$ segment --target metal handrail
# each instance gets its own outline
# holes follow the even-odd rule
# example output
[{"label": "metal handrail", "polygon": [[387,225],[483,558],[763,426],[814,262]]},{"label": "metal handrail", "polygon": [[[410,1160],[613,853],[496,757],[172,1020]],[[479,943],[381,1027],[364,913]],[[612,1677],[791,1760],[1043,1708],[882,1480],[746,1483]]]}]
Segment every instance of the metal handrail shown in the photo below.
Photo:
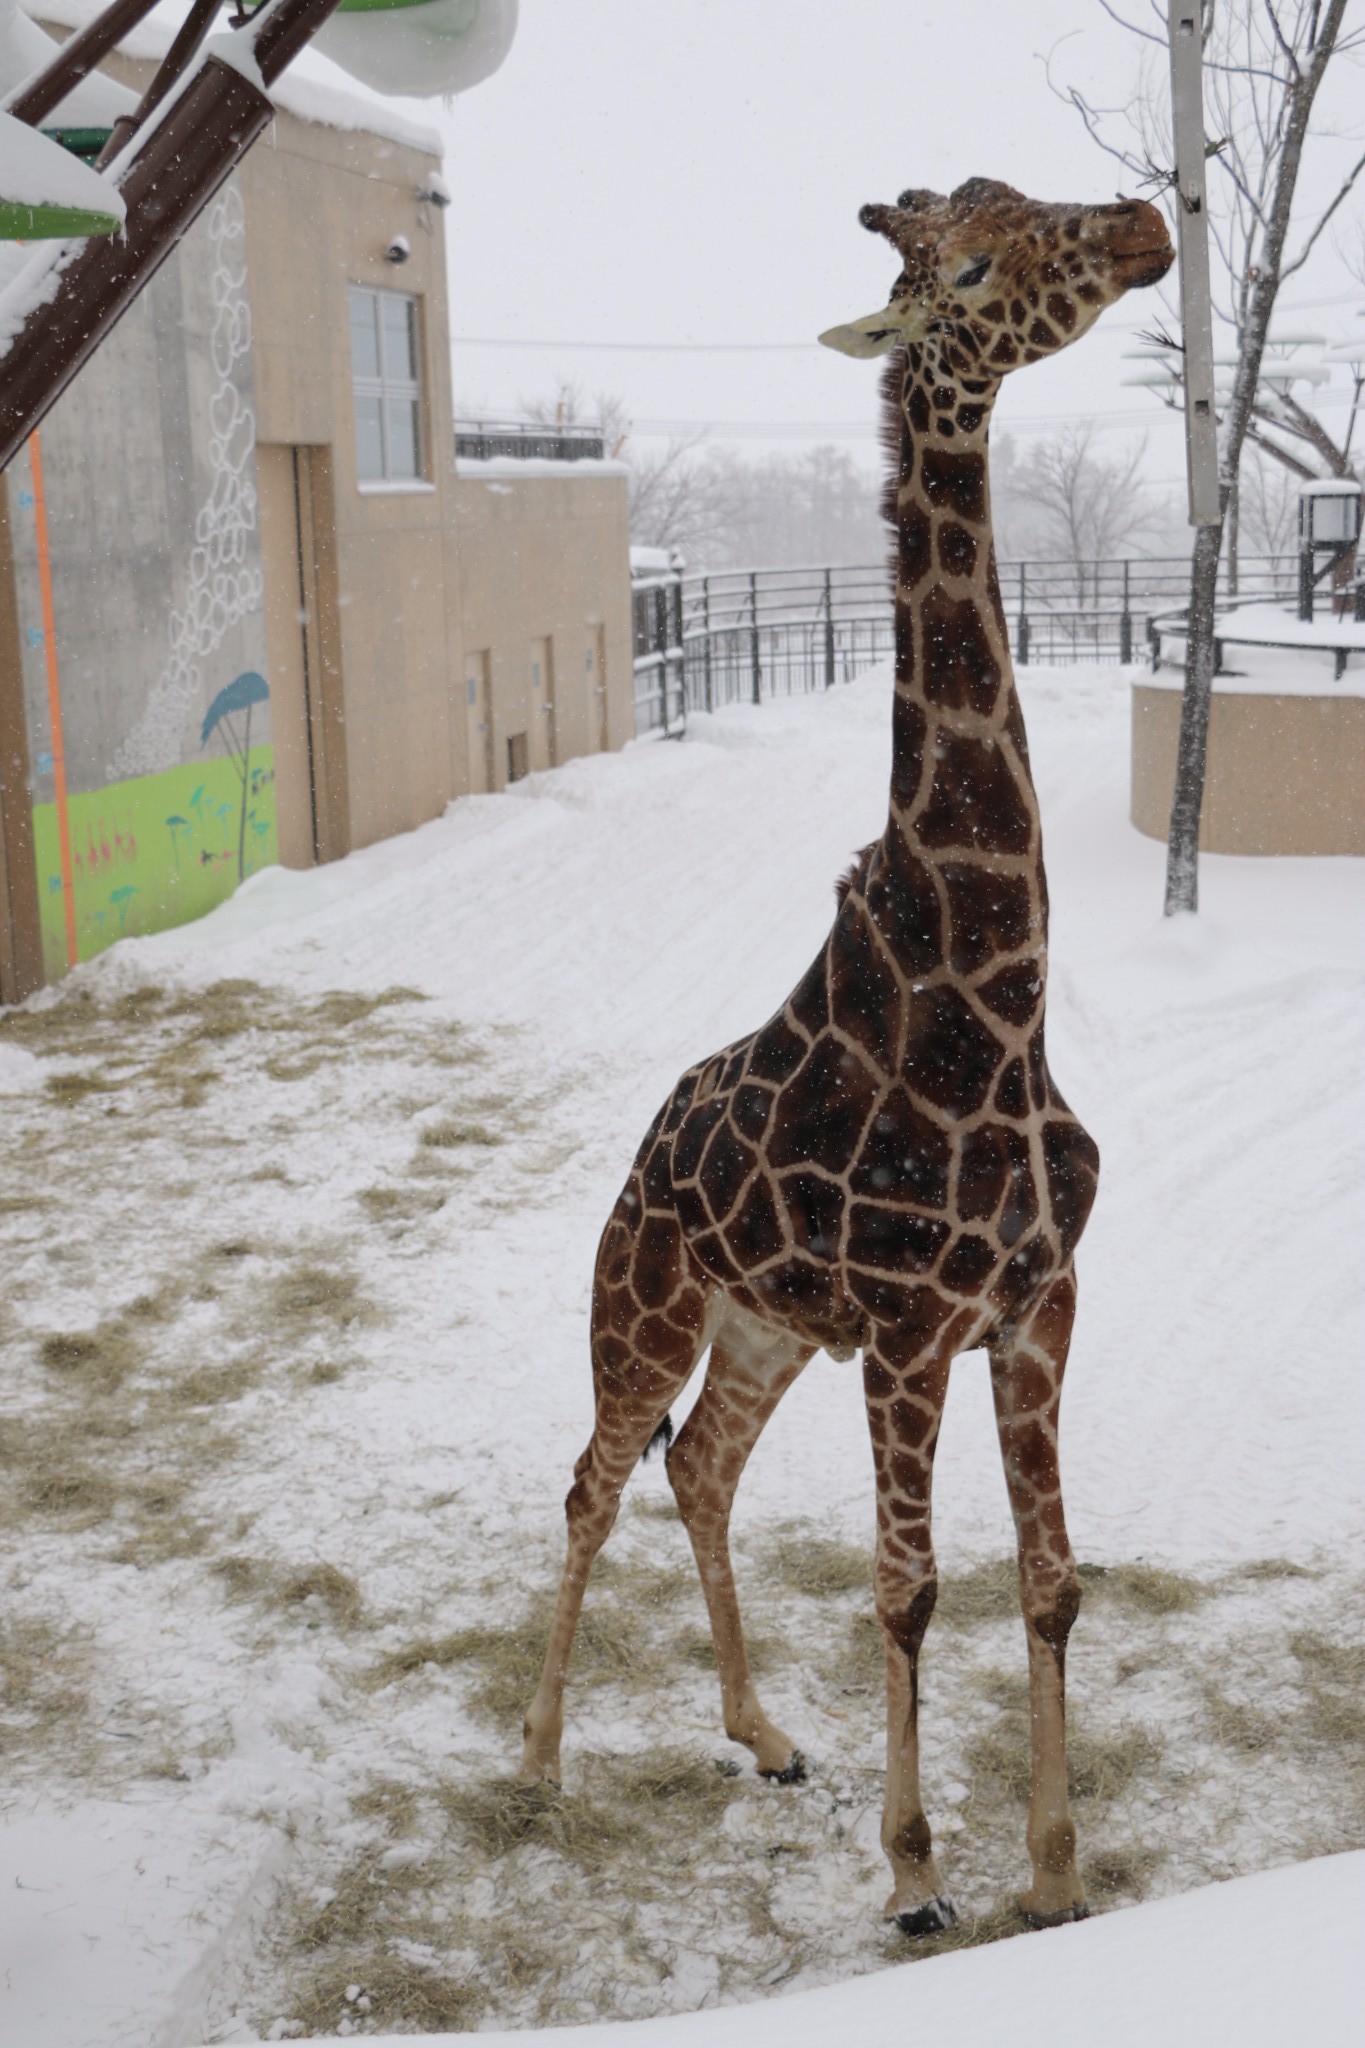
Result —
[{"label": "metal handrail", "polygon": [[507,456],[515,459],[573,461],[603,458],[605,444],[601,431],[595,427],[498,420],[456,420],[454,429],[456,458],[484,460]]}]

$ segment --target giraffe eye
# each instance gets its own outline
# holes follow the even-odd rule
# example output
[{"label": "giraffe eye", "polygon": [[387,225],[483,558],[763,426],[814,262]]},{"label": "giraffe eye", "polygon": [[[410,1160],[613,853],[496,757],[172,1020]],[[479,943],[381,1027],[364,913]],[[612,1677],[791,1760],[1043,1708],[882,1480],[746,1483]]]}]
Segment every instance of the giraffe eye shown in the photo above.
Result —
[{"label": "giraffe eye", "polygon": [[991,260],[987,255],[974,260],[956,279],[957,288],[967,288],[979,284],[986,277],[991,265]]}]

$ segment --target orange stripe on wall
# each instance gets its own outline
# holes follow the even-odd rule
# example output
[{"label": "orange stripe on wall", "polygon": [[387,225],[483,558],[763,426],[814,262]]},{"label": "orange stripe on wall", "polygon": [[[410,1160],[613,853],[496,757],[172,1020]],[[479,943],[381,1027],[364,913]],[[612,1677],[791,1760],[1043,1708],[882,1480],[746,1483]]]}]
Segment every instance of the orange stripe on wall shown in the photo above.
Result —
[{"label": "orange stripe on wall", "polygon": [[67,968],[77,965],[78,953],[68,812],[63,730],[50,557],[41,450],[40,433],[35,429],[29,441],[33,485],[37,551],[40,583],[53,768],[64,910]]}]

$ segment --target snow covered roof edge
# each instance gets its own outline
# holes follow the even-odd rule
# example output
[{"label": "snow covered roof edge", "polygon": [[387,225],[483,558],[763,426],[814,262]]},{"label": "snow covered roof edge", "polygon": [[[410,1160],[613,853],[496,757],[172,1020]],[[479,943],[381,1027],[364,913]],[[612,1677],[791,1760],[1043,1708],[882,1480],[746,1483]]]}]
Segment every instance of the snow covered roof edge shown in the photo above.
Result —
[{"label": "snow covered roof edge", "polygon": [[[438,129],[397,111],[393,106],[300,73],[297,64],[290,67],[271,87],[271,98],[279,108],[309,122],[347,133],[368,133],[442,158],[445,144]],[[75,30],[83,27],[107,5],[107,0],[22,0],[23,11],[37,22]],[[143,21],[120,41],[119,53],[135,60],[160,60],[169,48],[176,28],[154,18]]]}]

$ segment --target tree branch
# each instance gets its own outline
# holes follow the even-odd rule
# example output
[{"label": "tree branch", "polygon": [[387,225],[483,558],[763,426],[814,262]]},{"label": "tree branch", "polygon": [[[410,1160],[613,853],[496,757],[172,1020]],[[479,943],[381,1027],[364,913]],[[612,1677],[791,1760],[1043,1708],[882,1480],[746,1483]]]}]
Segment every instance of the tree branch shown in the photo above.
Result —
[{"label": "tree branch", "polygon": [[1301,481],[1315,481],[1315,472],[1307,465],[1259,432],[1254,424],[1248,424],[1246,438],[1252,441],[1256,446],[1272,456]]},{"label": "tree branch", "polygon": [[1281,283],[1298,271],[1303,265],[1320,235],[1336,210],[1350,194],[1365,166],[1365,153],[1362,153],[1334,198],[1315,226],[1297,257],[1280,271]]}]

